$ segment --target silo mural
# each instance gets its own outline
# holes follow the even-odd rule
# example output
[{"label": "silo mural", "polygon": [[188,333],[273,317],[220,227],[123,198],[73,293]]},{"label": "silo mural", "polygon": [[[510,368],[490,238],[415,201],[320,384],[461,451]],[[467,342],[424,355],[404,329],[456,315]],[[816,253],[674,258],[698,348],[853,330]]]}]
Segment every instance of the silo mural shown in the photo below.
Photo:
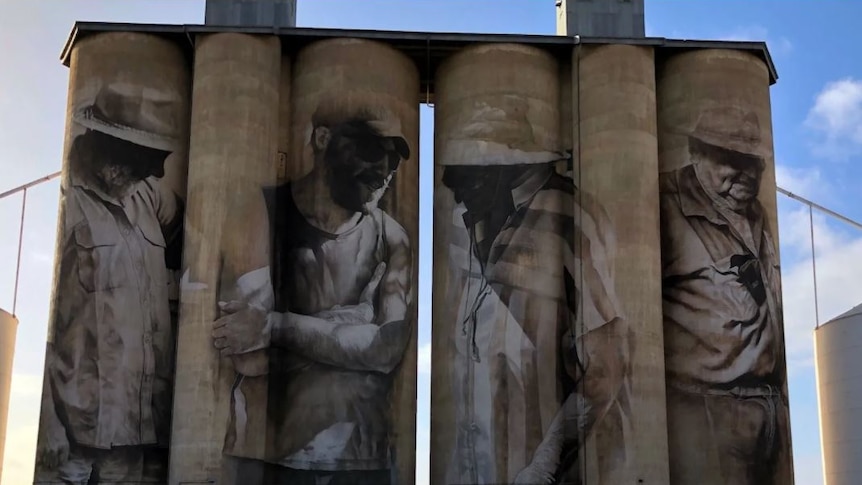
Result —
[{"label": "silo mural", "polygon": [[72,53],[66,142],[62,181],[56,266],[49,329],[35,475],[35,483],[165,483],[167,476],[177,319],[177,287],[183,224],[190,75],[184,53],[172,43],[154,36],[135,33],[103,33],[78,42]]},{"label": "silo mural", "polygon": [[[460,484],[541,483],[602,483],[600,476],[585,477],[596,466],[584,462],[584,443],[600,422],[615,420],[626,427],[629,408],[618,396],[628,377],[626,326],[615,292],[613,275],[608,263],[613,260],[613,226],[600,203],[573,183],[571,152],[560,148],[560,67],[555,59],[543,51],[523,45],[497,44],[471,46],[451,56],[436,73],[436,153],[434,307],[433,319],[431,483]],[[625,443],[614,442],[598,453],[605,455],[624,455]]]},{"label": "silo mural", "polygon": [[187,28],[154,34],[114,32],[84,24],[69,45],[71,76],[55,274],[36,465],[36,483],[159,483],[412,485],[416,468],[419,99],[434,102],[435,125],[430,483],[450,485],[671,483],[677,485],[792,484],[769,90],[772,72],[765,53],[674,45],[568,45],[555,38],[514,44],[496,37],[370,32],[351,39],[301,29],[273,32]]},{"label": "silo mural", "polygon": [[[618,393],[618,403],[628,406],[628,412],[619,414],[627,417],[629,422],[611,417],[600,422],[584,445],[585,482],[614,484],[631,483],[668,483],[661,285],[656,107],[654,51],[652,47],[625,45],[584,45],[574,49],[572,64],[577,77],[573,96],[575,117],[575,166],[581,194],[588,192],[603,208],[615,230],[603,245],[612,248],[605,255],[625,325],[616,324],[618,333],[595,331],[593,339],[604,338],[630,345],[616,347],[624,352],[619,360],[631,366],[617,368],[631,376]],[[590,239],[582,239],[576,243],[592,248]],[[610,324],[604,330],[615,330]],[[592,258],[602,257],[597,251]],[[630,333],[626,338],[622,329]]]},{"label": "silo mural", "polygon": [[[282,65],[290,60],[282,58],[280,41],[276,36],[217,33],[196,38],[188,178],[188,197],[181,288],[182,306],[174,407],[175,419],[172,436],[170,483],[209,482],[234,483],[237,465],[223,453],[229,451],[243,456],[258,457],[264,454],[266,431],[266,408],[248,395],[249,381],[266,373],[266,336],[261,327],[271,303],[271,289],[259,283],[266,274],[270,248],[269,230],[260,187],[277,183],[277,143]],[[227,318],[244,323],[243,329],[228,324]],[[264,400],[266,380],[264,376],[254,382],[263,386]]]},{"label": "silo mural", "polygon": [[775,183],[767,67],[759,58],[744,52],[709,49],[674,55],[662,65],[658,77],[658,107],[664,315],[671,484],[793,484],[776,216]]},{"label": "silo mural", "polygon": [[[372,42],[332,39],[302,48],[288,70],[282,58],[281,81],[269,58],[255,65],[274,96],[250,112],[268,127],[278,127],[277,135],[247,147],[255,152],[257,178],[223,178],[233,191],[222,213],[237,216],[224,219],[222,245],[204,260],[208,286],[219,287],[217,313],[211,308],[203,342],[218,360],[210,374],[218,384],[215,399],[225,412],[217,425],[201,423],[220,452],[222,480],[226,483],[307,484],[408,484],[413,482],[415,449],[415,261],[418,226],[418,104],[418,73],[412,61],[388,46]],[[193,275],[188,279],[188,296],[202,280]],[[198,160],[193,130],[192,176]],[[187,261],[198,265],[200,255],[187,251]],[[233,59],[251,59],[251,55],[234,55]],[[201,476],[188,469],[183,477]],[[226,48],[210,52],[224,56]],[[219,144],[209,140],[208,151]],[[385,71],[385,82],[377,75]]]},{"label": "silo mural", "polygon": [[271,207],[276,218],[273,263],[276,311],[286,311],[285,343],[276,380],[283,406],[273,420],[277,436],[270,439],[271,462],[279,464],[276,476],[291,483],[311,483],[352,484],[411,485],[415,475],[416,356],[416,304],[418,241],[418,162],[419,112],[415,94],[420,90],[417,66],[406,55],[383,43],[353,39],[331,39],[312,44],[298,53],[294,77],[290,131],[291,149],[287,158],[288,182],[273,190]]}]

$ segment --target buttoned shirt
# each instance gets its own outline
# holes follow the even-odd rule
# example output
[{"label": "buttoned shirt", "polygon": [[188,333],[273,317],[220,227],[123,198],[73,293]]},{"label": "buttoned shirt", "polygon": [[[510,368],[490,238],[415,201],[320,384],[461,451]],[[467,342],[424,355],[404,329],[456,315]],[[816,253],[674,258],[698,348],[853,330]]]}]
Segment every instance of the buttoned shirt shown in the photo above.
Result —
[{"label": "buttoned shirt", "polygon": [[612,257],[612,235],[605,215],[588,195],[576,192],[572,181],[543,166],[534,168],[512,192],[512,213],[491,244],[484,269],[473,249],[464,205],[458,204],[453,215],[450,242],[450,264],[454,275],[449,284],[457,310],[452,378],[456,420],[455,445],[448,463],[446,483],[471,484],[511,483],[519,471],[528,465],[568,394],[574,390],[579,351],[571,346],[572,339],[604,325],[620,315],[608,262]]},{"label": "buttoned shirt", "polygon": [[181,226],[182,212],[180,199],[152,177],[137,183],[123,200],[111,197],[87,179],[72,174],[71,186],[64,188],[59,266],[49,336],[48,382],[52,387],[55,408],[70,438],[77,444],[100,448],[158,443],[167,445],[169,438],[175,340],[169,305],[169,275],[165,261],[166,241],[177,239]]},{"label": "buttoned shirt", "polygon": [[710,197],[699,182],[693,165],[661,175],[661,199],[663,286],[666,363],[669,385],[711,388],[748,387],[782,383],[783,341],[779,262],[774,242],[761,206],[755,199],[745,213],[734,213]]}]

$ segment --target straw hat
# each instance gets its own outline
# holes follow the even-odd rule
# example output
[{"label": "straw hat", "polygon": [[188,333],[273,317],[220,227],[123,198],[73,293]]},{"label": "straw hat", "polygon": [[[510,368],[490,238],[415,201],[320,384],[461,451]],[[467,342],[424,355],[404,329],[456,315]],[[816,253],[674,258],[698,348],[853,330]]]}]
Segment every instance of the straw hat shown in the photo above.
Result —
[{"label": "straw hat", "polygon": [[177,150],[180,146],[178,135],[182,132],[181,125],[183,118],[181,111],[182,105],[177,95],[137,85],[125,83],[113,83],[101,87],[96,94],[93,101],[76,110],[71,119],[85,127],[139,145],[169,152]]}]

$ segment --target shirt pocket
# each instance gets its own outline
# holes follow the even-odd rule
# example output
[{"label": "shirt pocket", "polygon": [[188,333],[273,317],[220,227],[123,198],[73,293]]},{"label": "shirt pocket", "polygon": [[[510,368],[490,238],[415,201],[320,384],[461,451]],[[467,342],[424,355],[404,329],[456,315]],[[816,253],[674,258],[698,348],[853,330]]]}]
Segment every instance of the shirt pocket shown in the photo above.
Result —
[{"label": "shirt pocket", "polygon": [[711,266],[712,278],[714,286],[714,302],[720,302],[719,307],[710,309],[721,313],[734,320],[745,321],[755,318],[758,313],[758,305],[751,291],[750,284],[746,284],[744,276],[740,274],[739,259],[745,255],[732,254],[715,261]]},{"label": "shirt pocket", "polygon": [[110,290],[128,285],[128,272],[124,261],[120,235],[116,227],[108,224],[102,224],[96,225],[84,224],[75,228],[74,232],[78,263],[78,277],[83,288],[89,292],[93,292]]}]

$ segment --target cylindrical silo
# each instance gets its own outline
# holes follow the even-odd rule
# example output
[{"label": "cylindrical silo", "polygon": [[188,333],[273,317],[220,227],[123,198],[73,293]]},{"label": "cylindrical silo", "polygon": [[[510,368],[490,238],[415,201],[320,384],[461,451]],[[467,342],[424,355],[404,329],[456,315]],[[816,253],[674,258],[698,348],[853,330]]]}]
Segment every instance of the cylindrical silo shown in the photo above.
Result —
[{"label": "cylindrical silo", "polygon": [[815,354],[824,481],[825,485],[851,485],[858,482],[862,469],[859,458],[862,454],[862,425],[858,410],[862,397],[862,330],[862,304],[820,326],[814,332]]},{"label": "cylindrical silo", "polygon": [[657,96],[662,242],[662,271],[670,472],[671,484],[792,484],[793,478],[777,233],[776,194],[768,68],[762,59],[748,52],[722,49],[703,49],[678,52],[663,60],[657,71]]},{"label": "cylindrical silo", "polygon": [[347,483],[413,484],[415,475],[418,236],[419,73],[409,57],[388,45],[372,41],[335,38],[310,44],[299,51],[294,62],[289,125],[278,134],[289,139],[284,181],[270,192],[270,210],[274,217],[272,265],[275,311],[290,334],[273,340],[273,357],[281,367],[270,366],[269,400],[272,426],[268,431],[268,481],[287,483],[332,475]]},{"label": "cylindrical silo", "polygon": [[452,55],[437,71],[435,79],[435,167],[434,288],[432,364],[432,483],[537,483],[549,477],[598,483],[596,455],[585,452],[584,440],[603,429],[607,415],[619,425],[628,419],[620,390],[625,382],[625,330],[607,255],[614,232],[600,203],[582,194],[582,187],[575,184],[571,151],[572,133],[561,133],[561,123],[571,131],[573,114],[561,114],[561,101],[568,100],[564,110],[572,110],[574,93],[560,94],[561,84],[571,90],[574,83],[563,79],[568,68],[538,48],[514,44],[486,44],[468,47]]},{"label": "cylindrical silo", "polygon": [[169,484],[215,481],[222,483],[254,483],[265,453],[267,423],[266,386],[267,355],[262,342],[241,346],[229,336],[246,339],[263,338],[261,326],[272,303],[268,272],[270,236],[263,189],[277,182],[277,133],[279,125],[279,90],[282,59],[279,39],[274,36],[259,36],[231,33],[201,35],[196,40],[189,160],[188,195],[181,289],[181,308]]},{"label": "cylindrical silo", "polygon": [[[626,375],[624,385],[614,390],[620,398],[584,446],[586,483],[666,483],[668,479],[661,286],[661,264],[659,219],[658,173],[654,52],[652,48],[628,45],[581,46],[574,50],[572,65],[577,78],[573,95],[574,129],[572,137],[577,143],[573,152],[573,170],[578,173],[579,184],[576,208],[581,211],[582,227],[607,225],[609,236],[603,254],[597,253],[593,257],[606,259],[608,273],[619,309],[617,320],[593,332],[600,346],[624,341],[620,370]],[[575,240],[583,248],[588,240]]]},{"label": "cylindrical silo", "polygon": [[154,35],[125,32],[94,33],[76,43],[72,51],[57,245],[35,472],[35,483],[78,482],[98,473],[102,481],[164,482],[167,476],[177,319],[176,280],[181,251],[189,109],[190,65],[180,45]]},{"label": "cylindrical silo", "polygon": [[2,479],[2,468],[6,436],[8,409],[10,398],[12,373],[14,352],[18,321],[16,317],[4,310],[0,309],[0,479]]}]

